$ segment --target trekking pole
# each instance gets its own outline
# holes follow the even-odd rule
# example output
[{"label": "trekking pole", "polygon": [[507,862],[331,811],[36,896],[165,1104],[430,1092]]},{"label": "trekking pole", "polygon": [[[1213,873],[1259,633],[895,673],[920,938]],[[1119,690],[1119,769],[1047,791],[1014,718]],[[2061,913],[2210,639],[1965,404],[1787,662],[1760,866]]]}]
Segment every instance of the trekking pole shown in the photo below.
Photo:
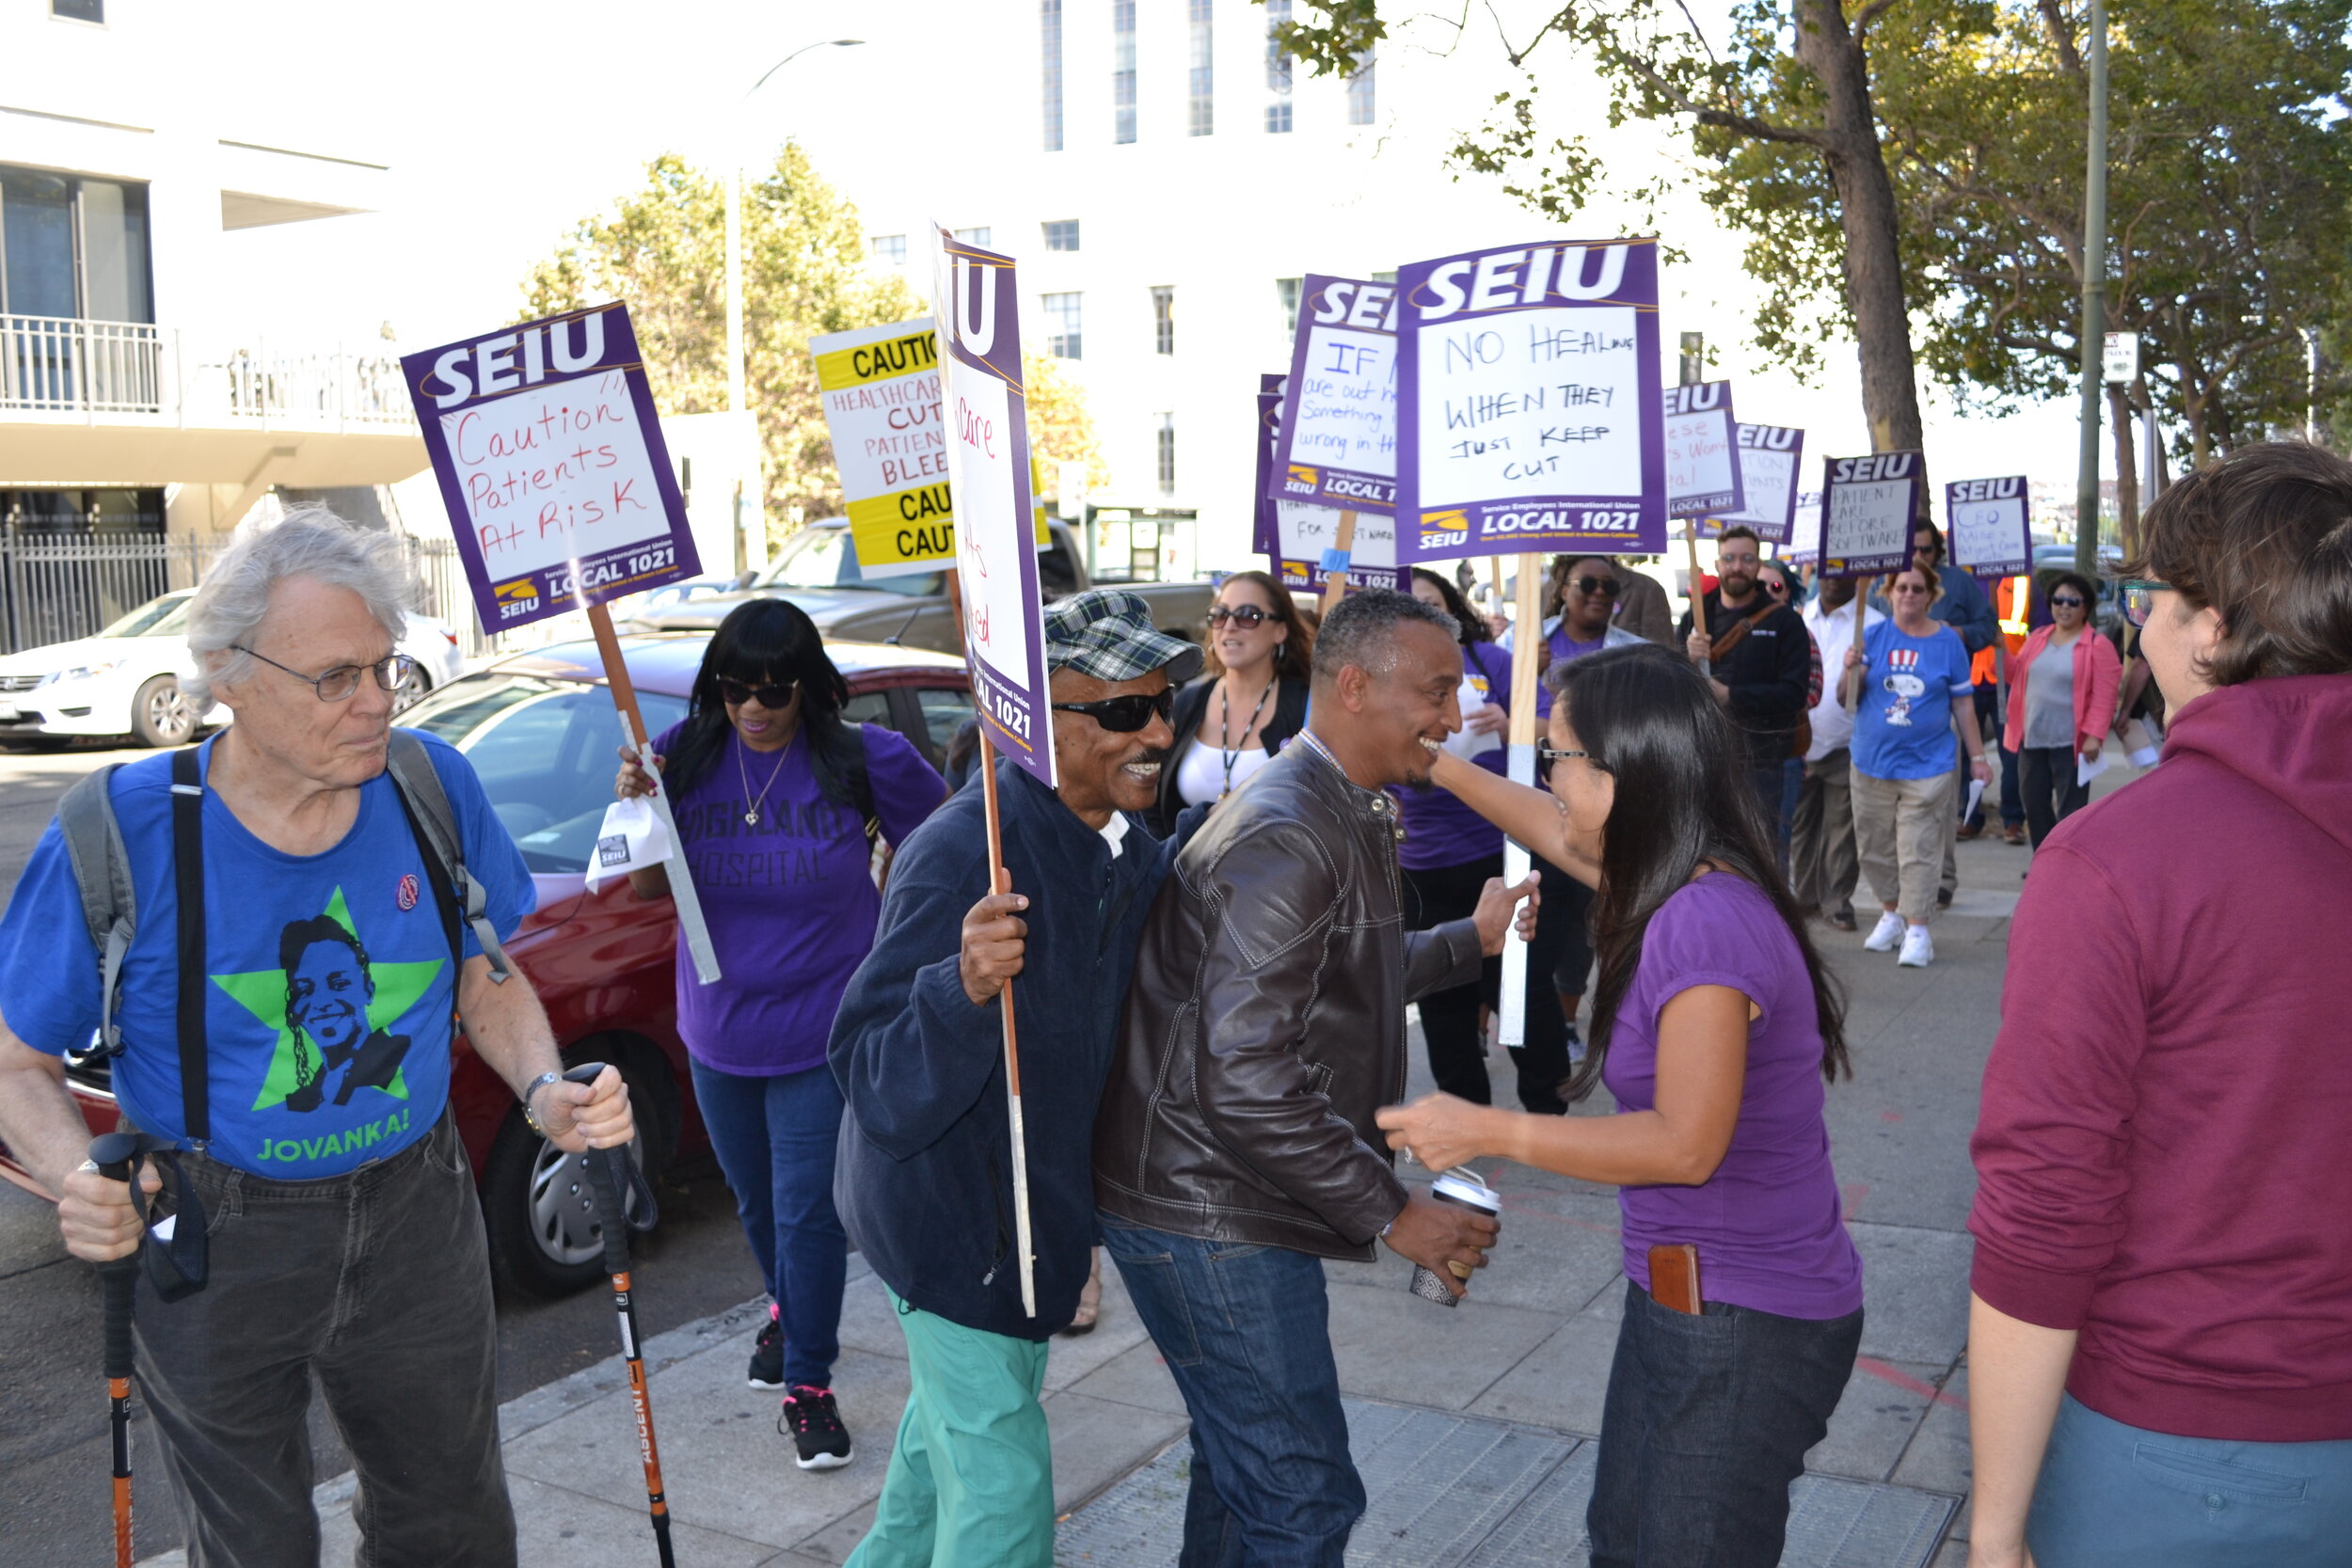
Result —
[{"label": "trekking pole", "polygon": [[[626,1205],[632,1191],[643,1195],[646,1211],[640,1230],[652,1227],[652,1196],[631,1162],[628,1148],[589,1148],[582,1157],[596,1200],[607,1272],[611,1276],[620,1338],[627,1368],[652,1523],[661,1568],[675,1568],[669,1517],[633,1302],[628,1233],[632,1227]],[[590,1084],[604,1070],[602,1063],[587,1063],[565,1071],[566,1081]]]},{"label": "trekking pole", "polygon": [[[129,1431],[131,1381],[134,1368],[132,1321],[139,1258],[136,1252],[96,1264],[103,1293],[103,1370],[108,1383],[113,1466],[112,1475],[116,1568],[133,1568],[133,1515]],[[134,1179],[132,1157],[137,1145],[136,1134],[110,1133],[92,1141],[89,1156],[103,1179],[127,1182]]]}]

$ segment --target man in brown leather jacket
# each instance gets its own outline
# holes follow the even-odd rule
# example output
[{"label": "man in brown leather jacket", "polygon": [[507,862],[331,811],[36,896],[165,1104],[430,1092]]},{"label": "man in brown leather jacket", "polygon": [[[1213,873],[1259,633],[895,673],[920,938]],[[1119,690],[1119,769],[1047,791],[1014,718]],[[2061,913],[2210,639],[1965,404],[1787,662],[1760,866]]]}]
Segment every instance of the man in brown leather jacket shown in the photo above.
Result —
[{"label": "man in brown leather jacket", "polygon": [[1322,1258],[1371,1260],[1380,1241],[1450,1281],[1457,1296],[1497,1235],[1495,1222],[1406,1188],[1395,1175],[1374,1113],[1406,1092],[1406,1004],[1476,978],[1482,956],[1500,951],[1516,904],[1536,884],[1490,881],[1472,918],[1407,934],[1399,910],[1394,784],[1426,788],[1434,747],[1460,727],[1461,657],[1453,622],[1406,594],[1375,589],[1346,598],[1323,625],[1315,647],[1309,728],[1215,812],[1179,857],[1147,920],[1123,1017],[1118,1058],[1096,1123],[1094,1170],[1104,1241],[1187,1402],[1195,1443],[1183,1563],[1339,1564],[1366,1497],[1350,1457],[1329,1337]]}]

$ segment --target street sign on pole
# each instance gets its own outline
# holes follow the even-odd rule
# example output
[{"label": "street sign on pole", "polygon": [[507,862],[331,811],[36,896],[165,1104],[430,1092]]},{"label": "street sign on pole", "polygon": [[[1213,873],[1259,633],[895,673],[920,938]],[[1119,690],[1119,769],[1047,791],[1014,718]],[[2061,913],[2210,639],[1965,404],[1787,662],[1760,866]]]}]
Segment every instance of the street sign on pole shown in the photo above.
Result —
[{"label": "street sign on pole", "polygon": [[2140,343],[2137,333],[2108,332],[2104,335],[2102,367],[2104,383],[2110,385],[2128,385],[2137,379],[2139,373]]}]

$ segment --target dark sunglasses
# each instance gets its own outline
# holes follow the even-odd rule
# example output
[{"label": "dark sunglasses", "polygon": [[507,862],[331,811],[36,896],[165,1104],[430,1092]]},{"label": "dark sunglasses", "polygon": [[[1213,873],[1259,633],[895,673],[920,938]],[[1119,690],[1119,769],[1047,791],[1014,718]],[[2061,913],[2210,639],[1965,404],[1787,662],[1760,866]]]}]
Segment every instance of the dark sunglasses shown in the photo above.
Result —
[{"label": "dark sunglasses", "polygon": [[1230,620],[1244,627],[1255,627],[1276,618],[1271,613],[1254,606],[1229,607],[1218,605],[1209,612],[1207,618],[1211,626],[1221,626]]},{"label": "dark sunglasses", "polygon": [[797,686],[797,681],[762,685],[755,688],[735,679],[722,676],[715,682],[723,701],[729,705],[743,705],[756,698],[759,705],[770,710],[780,710],[789,705]]},{"label": "dark sunglasses", "polygon": [[1146,729],[1155,717],[1164,721],[1171,716],[1174,693],[1171,689],[1150,694],[1132,694],[1085,703],[1051,705],[1055,710],[1082,714],[1092,718],[1104,730],[1114,733],[1134,733]]},{"label": "dark sunglasses", "polygon": [[1581,758],[1590,759],[1589,752],[1582,750],[1558,749],[1547,745],[1539,746],[1538,754],[1541,761],[1548,764],[1557,760]]},{"label": "dark sunglasses", "polygon": [[2064,595],[2053,595],[2049,602],[2053,608],[2081,608],[2085,602],[2079,595],[2066,594]]},{"label": "dark sunglasses", "polygon": [[1587,576],[1571,580],[1569,585],[1582,594],[1613,597],[1620,592],[1620,585],[1615,578],[1602,578]]}]

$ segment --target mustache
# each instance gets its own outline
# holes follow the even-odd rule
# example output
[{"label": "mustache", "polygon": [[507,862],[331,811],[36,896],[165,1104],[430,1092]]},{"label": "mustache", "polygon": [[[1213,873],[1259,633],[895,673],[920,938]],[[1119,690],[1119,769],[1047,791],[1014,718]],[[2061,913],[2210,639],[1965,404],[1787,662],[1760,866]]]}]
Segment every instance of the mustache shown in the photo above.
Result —
[{"label": "mustache", "polygon": [[1140,763],[1155,763],[1164,765],[1172,752],[1172,747],[1147,747],[1139,750],[1135,753],[1122,759],[1118,766],[1126,767]]}]

